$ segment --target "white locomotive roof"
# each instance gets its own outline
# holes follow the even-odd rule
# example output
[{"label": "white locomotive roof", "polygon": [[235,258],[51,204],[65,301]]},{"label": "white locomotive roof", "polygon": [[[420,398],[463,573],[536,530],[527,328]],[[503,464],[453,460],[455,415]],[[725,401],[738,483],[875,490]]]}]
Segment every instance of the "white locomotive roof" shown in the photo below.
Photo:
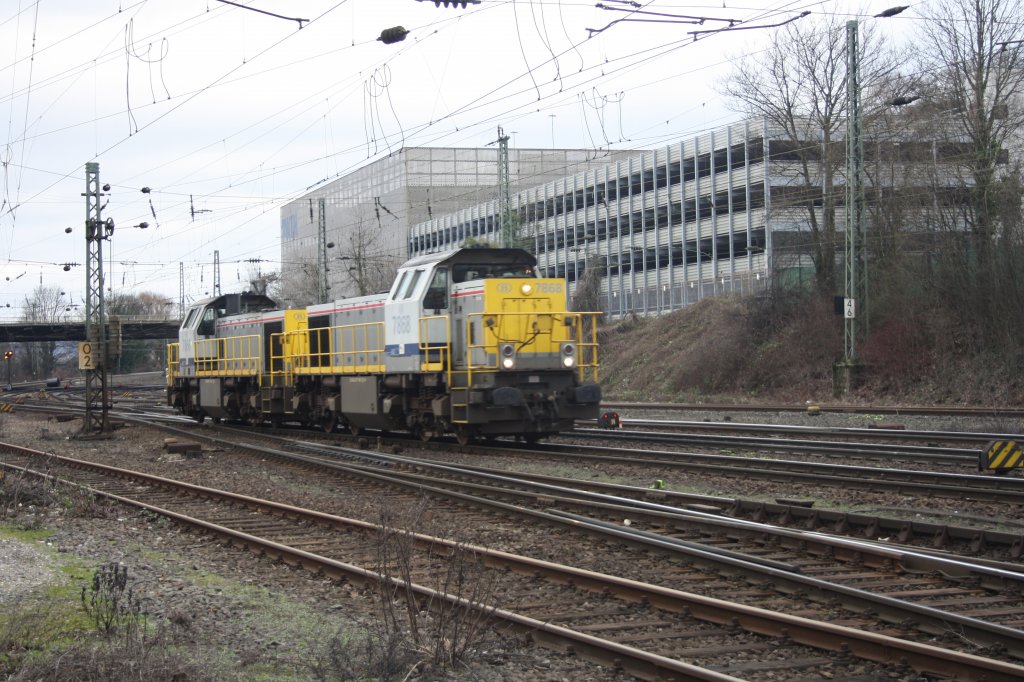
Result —
[{"label": "white locomotive roof", "polygon": [[371,307],[376,305],[383,304],[387,297],[387,292],[384,293],[337,300],[325,303],[307,306],[306,310],[310,316],[330,313],[339,310],[357,307]]}]

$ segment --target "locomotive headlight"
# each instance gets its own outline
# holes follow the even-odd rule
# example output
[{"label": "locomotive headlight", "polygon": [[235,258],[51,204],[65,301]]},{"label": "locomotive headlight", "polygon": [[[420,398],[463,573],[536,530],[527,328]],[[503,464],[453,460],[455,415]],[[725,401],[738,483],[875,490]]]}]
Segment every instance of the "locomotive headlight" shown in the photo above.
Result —
[{"label": "locomotive headlight", "polygon": [[562,345],[562,363],[565,368],[572,368],[575,364],[575,347],[572,343]]},{"label": "locomotive headlight", "polygon": [[514,368],[516,363],[515,356],[515,348],[513,344],[502,344],[500,348],[501,360],[501,367],[506,370],[510,370]]},{"label": "locomotive headlight", "polygon": [[533,289],[531,284],[526,283],[521,286],[521,291],[522,295],[527,296],[531,294]]}]

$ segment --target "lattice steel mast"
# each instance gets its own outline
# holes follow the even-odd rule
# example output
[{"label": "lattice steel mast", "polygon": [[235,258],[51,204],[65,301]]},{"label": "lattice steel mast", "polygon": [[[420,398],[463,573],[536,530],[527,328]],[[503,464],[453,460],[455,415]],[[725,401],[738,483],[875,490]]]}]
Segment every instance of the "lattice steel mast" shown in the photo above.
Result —
[{"label": "lattice steel mast", "polygon": [[847,45],[848,67],[847,79],[848,121],[846,141],[846,239],[844,335],[845,342],[844,357],[847,364],[859,363],[856,347],[857,336],[866,332],[867,324],[867,279],[865,249],[863,234],[864,196],[863,185],[863,148],[858,59],[858,23],[850,20],[847,24]]},{"label": "lattice steel mast", "polygon": [[503,247],[515,247],[518,241],[518,237],[512,217],[511,206],[511,199],[508,136],[504,135],[502,127],[498,127],[498,210]]},{"label": "lattice steel mast", "polygon": [[326,228],[326,199],[321,197],[318,201],[317,264],[317,281],[318,303],[326,303],[329,299],[328,266]]},{"label": "lattice steel mast", "polygon": [[103,194],[99,184],[99,163],[89,162],[86,166],[86,214],[85,229],[87,249],[86,262],[86,274],[87,278],[85,304],[87,342],[90,352],[84,355],[89,366],[85,368],[85,415],[82,434],[101,433],[109,430],[108,411],[108,369],[106,320],[102,250],[102,242],[112,234],[114,227],[113,221],[109,219],[105,222],[101,218]]}]

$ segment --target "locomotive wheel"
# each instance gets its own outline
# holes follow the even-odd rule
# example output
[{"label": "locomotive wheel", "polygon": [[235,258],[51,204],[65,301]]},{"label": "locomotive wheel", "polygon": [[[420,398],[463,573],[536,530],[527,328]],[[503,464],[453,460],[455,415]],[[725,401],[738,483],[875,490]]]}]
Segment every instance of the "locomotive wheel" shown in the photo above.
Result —
[{"label": "locomotive wheel", "polygon": [[532,433],[524,434],[524,441],[529,445],[535,445],[539,442],[541,438],[541,434]]},{"label": "locomotive wheel", "polygon": [[433,436],[433,432],[425,428],[418,428],[418,436],[422,442],[428,442],[432,440]]},{"label": "locomotive wheel", "polygon": [[334,432],[338,424],[338,418],[337,413],[330,411],[326,411],[323,416],[321,422],[323,429],[326,433],[330,433]]},{"label": "locomotive wheel", "polygon": [[348,425],[348,429],[351,434],[352,435],[357,437],[361,435],[362,431],[361,427],[355,425],[350,423]]},{"label": "locomotive wheel", "polygon": [[460,427],[455,431],[456,441],[461,446],[467,446],[475,439],[469,429]]}]

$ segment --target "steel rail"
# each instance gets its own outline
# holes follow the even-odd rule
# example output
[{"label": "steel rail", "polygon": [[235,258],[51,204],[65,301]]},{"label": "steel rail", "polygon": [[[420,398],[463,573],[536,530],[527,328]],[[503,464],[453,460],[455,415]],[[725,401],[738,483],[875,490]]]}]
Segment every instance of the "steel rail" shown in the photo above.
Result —
[{"label": "steel rail", "polygon": [[977,463],[980,450],[964,448],[941,448],[942,452],[936,452],[937,447],[899,444],[797,439],[783,439],[771,437],[763,437],[675,433],[644,431],[633,431],[590,429],[576,429],[571,432],[571,436],[604,441],[637,441],[736,448],[746,447],[777,451],[818,453],[825,452],[845,455],[868,456],[890,456],[897,458],[928,462]]},{"label": "steel rail", "polygon": [[[987,407],[897,406],[873,406],[812,403],[820,412],[837,413],[942,416],[1017,417],[1024,416],[1024,408],[1010,407]],[[602,400],[601,407],[609,409],[631,409],[704,412],[710,411],[761,412],[807,412],[808,404],[799,405],[789,404],[768,404],[678,403],[655,402],[649,403],[609,400]]]},{"label": "steel rail", "polygon": [[[1011,439],[1024,440],[1024,434],[1015,434],[1005,433],[931,430],[910,430],[902,428],[878,427],[847,427],[807,426],[784,424],[766,424],[725,421],[676,421],[620,417],[620,422],[623,428],[632,427],[671,428],[685,431],[732,431],[744,433],[761,433],[815,436],[828,435],[867,439],[875,439],[910,440],[932,442],[955,442],[984,443],[998,439]],[[586,427],[572,432],[589,432],[592,428]],[[601,429],[600,432],[607,433],[608,429]]]},{"label": "steel rail", "polygon": [[586,454],[581,446],[548,444],[535,452],[539,455],[549,456],[553,453],[560,453],[582,459],[611,462],[627,461],[633,464],[644,464],[712,474],[761,478],[773,480],[787,479],[871,490],[881,489],[918,492],[924,494],[1008,502],[1016,504],[1024,503],[1024,478],[1015,478],[907,470],[891,468],[860,467],[850,465],[666,451],[644,451],[639,458],[636,450],[588,445]]}]

